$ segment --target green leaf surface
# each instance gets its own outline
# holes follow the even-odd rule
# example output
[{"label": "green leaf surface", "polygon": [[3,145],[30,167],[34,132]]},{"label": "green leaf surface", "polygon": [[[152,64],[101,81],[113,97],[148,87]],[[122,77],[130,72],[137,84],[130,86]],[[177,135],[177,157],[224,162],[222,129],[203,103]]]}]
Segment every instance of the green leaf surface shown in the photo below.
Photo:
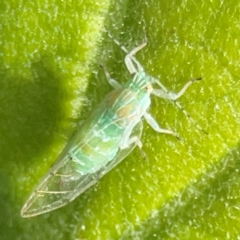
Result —
[{"label": "green leaf surface", "polygon": [[[70,1],[5,1],[0,2],[0,72],[1,76],[0,99],[0,206],[1,210],[0,225],[1,239],[37,240],[52,239],[135,239],[239,239],[240,179],[240,158],[239,137],[240,133],[239,94],[239,63],[240,5],[235,1],[153,1],[118,1],[114,3],[89,1],[76,2]],[[149,111],[162,127],[176,130],[181,137],[181,142],[172,136],[157,133],[144,122],[143,149],[147,156],[145,161],[137,148],[119,165],[96,184],[70,204],[60,209],[34,218],[24,219],[20,217],[20,209],[29,194],[49,168],[79,125],[99,103],[111,89],[99,64],[105,65],[112,77],[122,83],[131,78],[124,64],[125,53],[102,30],[103,25],[120,43],[130,50],[141,44],[146,36],[149,44],[136,55],[147,72],[162,82],[171,91],[177,92],[192,77],[203,77],[202,81],[193,84],[178,101],[189,114],[190,118],[172,102],[153,97]],[[209,133],[204,133],[199,126]]]}]

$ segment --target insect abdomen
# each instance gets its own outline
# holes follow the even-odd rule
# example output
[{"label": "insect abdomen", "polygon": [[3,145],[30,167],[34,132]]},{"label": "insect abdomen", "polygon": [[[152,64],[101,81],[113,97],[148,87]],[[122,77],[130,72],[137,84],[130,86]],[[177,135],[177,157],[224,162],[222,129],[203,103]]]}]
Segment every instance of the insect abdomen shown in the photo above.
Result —
[{"label": "insect abdomen", "polygon": [[[77,170],[84,173],[95,172],[100,168],[107,162],[112,160],[115,156],[118,150],[119,142],[124,131],[124,129],[120,128],[116,123],[107,124],[110,120],[108,116],[106,116],[98,121],[101,121],[95,126],[94,133],[90,138],[86,138],[84,144],[83,142],[81,147],[71,152],[71,156],[78,165]],[[102,129],[99,132],[98,129]]]},{"label": "insect abdomen", "polygon": [[[83,132],[85,136],[79,148],[71,151],[71,156],[73,160],[77,165],[77,172],[86,173],[95,172],[108,162],[112,160],[116,155],[119,149],[121,141],[129,127],[131,125],[132,127],[140,120],[139,111],[141,104],[136,97],[136,93],[128,89],[120,89],[122,90],[114,91],[107,96],[103,102],[107,105],[107,111],[101,116],[101,106],[93,113],[87,122],[86,127],[90,131],[85,131],[85,126],[83,126]],[[95,123],[91,130],[91,121]],[[96,119],[98,115],[100,117]]]}]

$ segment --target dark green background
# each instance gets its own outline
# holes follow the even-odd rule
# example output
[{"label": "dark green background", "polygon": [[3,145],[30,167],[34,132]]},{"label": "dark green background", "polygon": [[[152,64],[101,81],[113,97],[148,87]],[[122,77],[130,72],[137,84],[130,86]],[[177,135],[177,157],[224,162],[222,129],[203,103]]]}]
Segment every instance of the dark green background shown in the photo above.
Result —
[{"label": "dark green background", "polygon": [[[18,1],[3,0],[0,4],[0,194],[0,240],[87,239],[238,239],[240,235],[239,231],[240,187],[239,139],[240,131],[239,97],[240,21],[240,5],[235,1],[140,1],[117,1],[113,3],[106,1]],[[155,133],[145,122],[142,143],[148,159],[143,160],[139,151],[135,149],[125,160],[98,183],[66,207],[35,218],[24,219],[20,217],[20,210],[29,193],[48,169],[76,129],[80,122],[85,120],[90,113],[111,89],[99,64],[104,64],[114,78],[123,83],[130,77],[124,65],[124,54],[102,30],[102,26],[106,27],[118,41],[130,49],[141,44],[146,33],[148,44],[137,56],[148,73],[159,79],[171,90],[178,91],[190,78],[202,76],[204,80],[193,85],[179,101],[187,111],[209,134],[205,134],[194,125],[173,103],[153,97],[150,111],[162,127],[174,129],[181,136],[182,142],[171,136]]]}]

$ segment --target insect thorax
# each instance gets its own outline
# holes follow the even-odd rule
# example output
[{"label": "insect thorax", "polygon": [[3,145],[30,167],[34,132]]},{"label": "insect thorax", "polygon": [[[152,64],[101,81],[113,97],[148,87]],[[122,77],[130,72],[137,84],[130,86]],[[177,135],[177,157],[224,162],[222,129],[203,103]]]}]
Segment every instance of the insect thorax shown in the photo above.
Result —
[{"label": "insect thorax", "polygon": [[126,84],[126,86],[134,90],[135,91],[143,90],[143,91],[151,93],[152,87],[152,77],[145,72],[143,71],[142,71],[135,73],[135,74],[132,80],[128,81]]}]

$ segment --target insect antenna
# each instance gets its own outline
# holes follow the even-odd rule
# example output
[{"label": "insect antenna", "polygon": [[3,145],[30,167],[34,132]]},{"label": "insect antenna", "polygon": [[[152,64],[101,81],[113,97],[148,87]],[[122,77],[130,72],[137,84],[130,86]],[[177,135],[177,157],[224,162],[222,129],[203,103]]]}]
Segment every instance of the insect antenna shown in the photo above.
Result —
[{"label": "insect antenna", "polygon": [[[208,132],[200,126],[200,124],[195,120],[191,116],[181,105],[178,101],[174,100],[172,100],[175,105],[181,110],[190,121],[191,122],[201,131],[205,134],[208,135]],[[197,80],[199,80],[198,78]]]},{"label": "insect antenna", "polygon": [[118,40],[114,38],[110,32],[103,27],[102,28],[102,29],[113,42],[117,45],[126,53],[130,52],[125,48],[125,46],[121,45],[121,44]]}]

